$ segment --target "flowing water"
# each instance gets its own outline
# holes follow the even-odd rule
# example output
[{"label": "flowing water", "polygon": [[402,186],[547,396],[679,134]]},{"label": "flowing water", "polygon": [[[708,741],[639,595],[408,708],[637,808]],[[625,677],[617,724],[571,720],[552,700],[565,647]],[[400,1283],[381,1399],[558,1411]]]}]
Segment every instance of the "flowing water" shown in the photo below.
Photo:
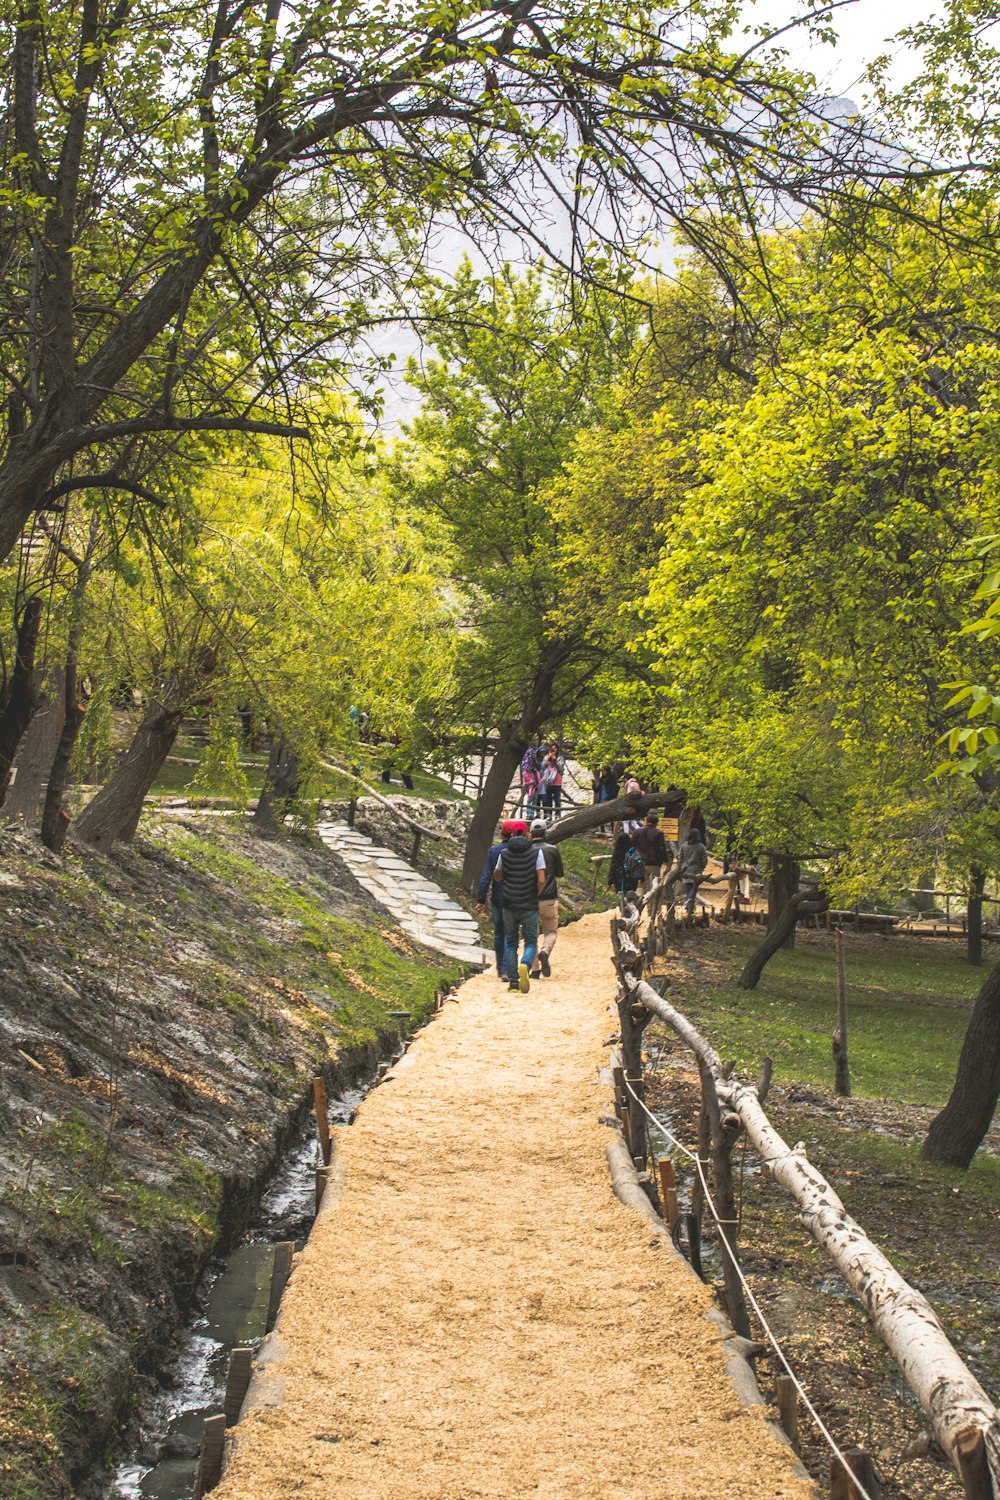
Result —
[{"label": "flowing water", "polygon": [[[311,1137],[292,1148],[277,1169],[244,1242],[219,1265],[207,1272],[199,1288],[201,1311],[195,1315],[169,1368],[170,1383],[143,1412],[140,1447],[118,1467],[112,1491],[113,1500],[191,1500],[204,1418],[222,1410],[231,1349],[238,1346],[256,1346],[265,1336],[274,1246],[293,1239],[300,1248],[314,1219],[317,1143]],[[345,1125],[385,1065],[365,1083],[330,1102],[330,1123]]]}]

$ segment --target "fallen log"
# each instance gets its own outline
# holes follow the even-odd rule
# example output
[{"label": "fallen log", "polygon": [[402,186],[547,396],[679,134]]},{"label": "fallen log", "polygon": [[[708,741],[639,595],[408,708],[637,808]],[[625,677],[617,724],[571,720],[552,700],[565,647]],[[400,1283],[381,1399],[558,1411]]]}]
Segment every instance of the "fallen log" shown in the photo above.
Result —
[{"label": "fallen log", "polygon": [[631,814],[642,813],[654,808],[681,805],[684,799],[684,792],[675,789],[660,793],[632,793],[603,803],[591,804],[557,820],[549,826],[546,837],[548,842],[556,843],[604,823],[614,823]]},{"label": "fallen log", "polygon": [[644,981],[622,976],[633,997],[674,1029],[715,1077],[718,1100],[738,1115],[765,1171],[797,1202],[800,1221],[834,1262],[848,1286],[857,1294],[928,1418],[936,1440],[961,1476],[968,1467],[968,1454],[974,1447],[982,1451],[995,1496],[1000,1500],[1000,1412],[955,1351],[925,1297],[906,1282],[848,1213],[833,1188],[809,1161],[801,1145],[790,1147],[769,1122],[753,1086],[724,1077],[719,1057],[690,1021]]}]

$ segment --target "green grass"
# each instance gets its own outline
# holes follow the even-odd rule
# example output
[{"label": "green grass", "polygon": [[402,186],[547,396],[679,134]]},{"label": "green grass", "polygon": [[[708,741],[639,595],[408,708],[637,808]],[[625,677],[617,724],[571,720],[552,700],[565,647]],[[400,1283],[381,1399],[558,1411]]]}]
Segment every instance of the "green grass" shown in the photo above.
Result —
[{"label": "green grass", "polygon": [[[852,1089],[858,1094],[940,1107],[948,1098],[972,1000],[986,972],[970,969],[957,948],[893,939],[852,949],[849,936],[846,949],[849,1049]],[[836,1022],[836,976],[833,940],[799,937],[797,948],[774,956],[755,991],[740,990],[734,981],[759,936],[714,933],[711,948],[722,958],[717,973],[691,987],[692,1004],[719,1054],[736,1058],[739,1066],[755,1071],[764,1052],[773,1057],[779,1078],[830,1087],[833,1075],[831,1038]],[[683,993],[676,1003],[685,1009]]]},{"label": "green grass", "polygon": [[580,915],[605,910],[614,903],[614,896],[607,886],[608,862],[602,863],[599,868],[595,895],[591,895],[594,885],[594,866],[591,862],[591,857],[598,854],[610,854],[612,846],[610,841],[577,836],[564,841],[558,846],[562,856],[566,877],[562,887]]},{"label": "green grass", "polygon": [[[397,951],[384,937],[385,920],[373,916],[370,922],[350,921],[331,915],[318,891],[271,874],[245,855],[218,842],[176,830],[165,845],[171,855],[228,884],[259,904],[264,921],[277,915],[298,929],[293,938],[276,940],[248,924],[237,932],[213,936],[214,951],[224,954],[236,970],[276,976],[298,989],[321,992],[329,997],[341,1040],[349,1042],[371,1042],[386,1025],[389,1010],[408,1010],[419,1023],[431,1010],[435,985],[440,985],[442,971],[451,976],[457,965],[425,949],[409,953]],[[220,975],[212,998],[235,1009],[232,976]],[[323,1017],[306,1012],[304,1018],[319,1027],[324,1025]]]}]

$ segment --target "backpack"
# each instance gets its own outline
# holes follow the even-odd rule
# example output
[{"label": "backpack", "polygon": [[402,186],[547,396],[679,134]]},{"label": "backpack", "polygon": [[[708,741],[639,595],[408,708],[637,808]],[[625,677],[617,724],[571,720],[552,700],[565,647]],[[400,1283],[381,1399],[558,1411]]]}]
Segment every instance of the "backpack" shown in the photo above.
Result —
[{"label": "backpack", "polygon": [[623,876],[623,883],[627,884],[638,883],[645,877],[645,862],[641,853],[634,845],[629,848],[624,857],[622,870]]}]

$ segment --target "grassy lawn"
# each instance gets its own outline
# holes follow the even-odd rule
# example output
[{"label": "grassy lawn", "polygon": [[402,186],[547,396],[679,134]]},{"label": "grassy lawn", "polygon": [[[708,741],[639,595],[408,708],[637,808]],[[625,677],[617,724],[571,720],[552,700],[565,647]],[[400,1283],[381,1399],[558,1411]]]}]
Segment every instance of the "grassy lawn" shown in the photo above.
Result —
[{"label": "grassy lawn", "polygon": [[[846,936],[849,1050],[854,1093],[940,1107],[948,1097],[973,998],[986,971],[968,967],[959,944]],[[678,1005],[698,1018],[720,1053],[754,1072],[765,1052],[774,1059],[777,1078],[832,1088],[833,1074],[831,1038],[836,1022],[836,977],[833,938],[823,933],[799,933],[796,949],[779,953],[768,966],[756,990],[747,992],[736,987],[736,977],[760,934],[716,930],[698,939],[699,973],[688,978],[681,966]]]}]

